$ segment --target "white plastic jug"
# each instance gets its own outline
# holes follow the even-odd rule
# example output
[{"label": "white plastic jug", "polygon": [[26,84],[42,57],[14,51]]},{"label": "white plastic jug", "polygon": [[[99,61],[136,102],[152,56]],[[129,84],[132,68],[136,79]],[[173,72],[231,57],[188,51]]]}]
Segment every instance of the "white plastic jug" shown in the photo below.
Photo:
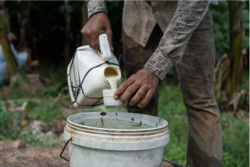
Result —
[{"label": "white plastic jug", "polygon": [[84,46],[77,48],[75,54],[67,68],[67,75],[69,90],[72,102],[75,108],[89,108],[104,104],[110,106],[114,106],[119,105],[119,100],[115,100],[113,97],[114,93],[121,83],[121,74],[119,64],[116,58],[110,50],[108,39],[106,34],[101,34],[99,37],[100,51],[92,49],[89,45]]}]

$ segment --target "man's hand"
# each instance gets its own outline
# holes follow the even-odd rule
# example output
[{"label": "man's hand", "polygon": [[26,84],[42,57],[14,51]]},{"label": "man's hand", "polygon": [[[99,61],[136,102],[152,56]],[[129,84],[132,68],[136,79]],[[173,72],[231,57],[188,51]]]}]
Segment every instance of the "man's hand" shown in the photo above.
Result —
[{"label": "man's hand", "polygon": [[100,48],[99,43],[99,35],[104,33],[107,34],[108,39],[111,51],[112,52],[113,52],[112,41],[112,31],[110,23],[108,18],[106,14],[104,13],[97,13],[92,16],[84,27],[82,28],[81,33],[84,37],[87,42],[91,48],[95,49],[99,49]]},{"label": "man's hand", "polygon": [[120,103],[120,105],[125,105],[126,103],[131,97],[134,93],[136,93],[132,98],[129,103],[131,105],[135,105],[136,103],[138,107],[142,108],[146,106],[149,102],[150,101],[152,96],[155,92],[157,88],[159,80],[154,74],[149,71],[145,69],[141,69],[143,70],[140,70],[135,74],[130,77],[124,82],[122,83],[115,93],[114,98],[117,99],[121,96]]}]

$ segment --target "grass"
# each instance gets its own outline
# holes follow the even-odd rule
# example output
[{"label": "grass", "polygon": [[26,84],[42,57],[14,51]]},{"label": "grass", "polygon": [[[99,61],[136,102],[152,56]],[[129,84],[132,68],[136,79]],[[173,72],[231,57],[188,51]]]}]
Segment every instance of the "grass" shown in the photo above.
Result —
[{"label": "grass", "polygon": [[[45,103],[41,100],[37,101],[31,101],[33,100],[28,101],[25,112],[17,111],[12,111],[4,112],[2,108],[1,107],[1,97],[0,100],[0,140],[8,141],[19,140],[20,140],[25,142],[27,146],[53,146],[58,145],[58,141],[54,140],[49,140],[45,138],[38,138],[37,135],[34,135],[30,132],[27,133],[19,137],[19,135],[25,126],[21,122],[28,117],[31,118],[39,120],[49,123],[57,119],[64,118],[64,116],[59,112],[59,108],[62,107],[62,104],[53,102],[53,101],[49,103]],[[21,104],[24,102],[20,103]]]},{"label": "grass", "polygon": [[63,106],[61,103],[56,103],[54,102],[41,104],[43,103],[41,101],[40,104],[39,104],[31,100],[29,100],[27,105],[26,108],[26,112],[28,116],[34,119],[35,119],[39,120],[43,122],[49,123],[55,120],[60,119],[65,117],[59,112],[59,108]]},{"label": "grass", "polygon": [[7,113],[5,113],[1,114],[0,121],[0,140],[10,140],[17,139],[22,129],[21,123],[22,117],[23,117],[21,113],[9,112]]},{"label": "grass", "polygon": [[222,133],[223,139],[223,166],[230,166],[245,167],[249,165],[249,128],[244,121],[239,120],[234,117],[228,115],[224,113],[221,115],[221,119],[223,130],[223,135]]},{"label": "grass", "polygon": [[[186,113],[184,104],[182,100],[181,90],[179,85],[175,86],[170,86],[163,83],[160,88],[159,109],[159,117],[167,120],[169,124],[169,129],[171,133],[170,142],[164,149],[164,157],[168,159],[182,164],[186,164],[186,157],[188,134],[188,125]],[[249,165],[249,128],[245,122],[227,114],[224,111],[221,115],[221,121],[223,130],[222,134],[223,142],[223,167],[233,166],[236,167],[245,167]]]},{"label": "grass", "polygon": [[165,85],[167,84],[163,82],[161,85],[160,90],[160,95],[159,99],[158,112],[159,112],[158,116],[168,121],[169,125],[170,134],[170,143],[165,147],[164,152],[164,158],[183,164],[186,164],[187,139],[188,135],[188,125],[185,106],[182,97],[179,85],[175,86],[171,86]]},{"label": "grass", "polygon": [[54,140],[55,139],[51,140],[50,138],[50,140],[45,138],[41,139],[42,138],[37,138],[36,135],[34,135],[30,132],[26,134],[19,139],[20,140],[26,143],[27,146],[33,146],[46,147],[44,146],[48,147],[57,146],[59,144],[58,141]]},{"label": "grass", "polygon": [[38,88],[37,91],[41,93],[44,98],[53,97],[57,97],[58,95],[58,91],[59,93],[62,87],[62,84],[58,83],[50,86],[45,87],[47,88]]},{"label": "grass", "polygon": [[[27,133],[21,138],[18,137],[24,127],[21,122],[27,116],[30,118],[40,120],[44,122],[50,122],[63,117],[58,110],[64,105],[62,103],[56,102],[55,98],[50,98],[56,96],[57,91],[61,88],[58,84],[45,89],[40,89],[40,93],[52,100],[48,101],[41,99],[32,99],[28,101],[28,105],[25,113],[19,112],[10,112],[4,113],[0,105],[0,140],[20,140],[32,146],[53,146],[57,144],[55,140],[37,139],[35,134]],[[188,133],[188,125],[185,106],[181,94],[180,86],[172,84],[168,85],[164,82],[162,82],[160,88],[159,107],[158,105],[159,112],[158,116],[168,121],[169,123],[169,129],[171,133],[170,142],[164,149],[164,157],[172,161],[182,164],[186,164],[186,157]],[[221,118],[223,133],[223,167],[233,166],[236,167],[244,167],[248,166],[249,158],[249,127],[245,122],[227,114],[222,111]],[[98,106],[100,107],[74,111],[72,113],[100,111],[126,111],[126,107],[114,107]],[[14,100],[8,100],[8,102],[11,106],[17,103],[20,105],[28,99],[16,99]],[[17,82],[10,86],[12,90],[16,90],[21,85]],[[60,76],[53,76],[54,78],[59,79]]]},{"label": "grass", "polygon": [[24,118],[23,114],[19,112],[20,113],[14,112],[7,112],[9,113],[4,113],[0,118],[0,132],[1,132],[0,136],[0,140],[9,141],[16,140],[20,140],[26,143],[27,146],[54,146],[58,144],[59,143],[55,140],[49,140],[45,138],[41,139],[39,137],[38,139],[36,135],[32,135],[31,132],[29,132],[24,135],[20,138],[19,137],[20,132],[21,132],[24,127],[21,123],[23,118]]}]

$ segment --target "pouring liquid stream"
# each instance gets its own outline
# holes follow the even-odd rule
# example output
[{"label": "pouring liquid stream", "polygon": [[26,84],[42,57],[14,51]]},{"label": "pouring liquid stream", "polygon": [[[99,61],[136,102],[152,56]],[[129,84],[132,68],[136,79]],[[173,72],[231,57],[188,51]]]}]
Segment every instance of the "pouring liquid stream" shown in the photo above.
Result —
[{"label": "pouring liquid stream", "polygon": [[120,78],[120,76],[117,71],[113,68],[108,67],[108,68],[105,69],[105,77],[109,83],[109,84],[111,88],[111,90],[116,90],[117,88],[117,84]]}]

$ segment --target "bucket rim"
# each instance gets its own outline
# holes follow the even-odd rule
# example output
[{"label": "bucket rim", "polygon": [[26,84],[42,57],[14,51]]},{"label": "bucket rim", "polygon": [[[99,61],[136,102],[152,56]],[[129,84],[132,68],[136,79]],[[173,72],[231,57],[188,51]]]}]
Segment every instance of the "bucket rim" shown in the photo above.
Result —
[{"label": "bucket rim", "polygon": [[[168,123],[166,120],[159,117],[148,115],[135,113],[119,112],[112,112],[108,111],[106,112],[99,111],[95,112],[89,112],[73,114],[67,117],[67,124],[72,125],[70,126],[75,126],[79,128],[84,130],[85,129],[101,131],[109,132],[128,133],[137,133],[150,132],[155,130],[159,130],[168,128]],[[144,119],[141,119],[145,121],[146,118],[150,118],[156,120],[157,118],[162,125],[155,127],[148,128],[142,129],[115,129],[109,128],[93,127],[85,125],[83,125],[73,122],[72,117],[87,115],[92,115],[92,116],[96,115],[97,117],[99,114],[100,118],[104,118],[109,116],[112,117],[118,116],[118,114],[125,117],[125,115],[131,115],[128,117],[134,118],[132,117],[138,116],[143,118],[144,116]],[[78,118],[80,119],[84,118],[82,117]],[[73,119],[76,120],[78,119]],[[147,120],[148,122],[148,119]]]}]

